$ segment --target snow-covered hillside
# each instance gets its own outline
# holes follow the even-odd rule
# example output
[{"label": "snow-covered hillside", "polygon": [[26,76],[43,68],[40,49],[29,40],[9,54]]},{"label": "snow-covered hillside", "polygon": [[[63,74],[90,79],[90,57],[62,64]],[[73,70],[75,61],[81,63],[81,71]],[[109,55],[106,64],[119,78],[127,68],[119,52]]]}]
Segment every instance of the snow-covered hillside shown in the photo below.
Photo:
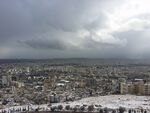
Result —
[{"label": "snow-covered hillside", "polygon": [[150,109],[150,96],[143,96],[127,95],[110,95],[108,96],[104,96],[94,97],[86,98],[76,101],[68,103],[64,103],[62,104],[67,105],[69,104],[70,106],[81,105],[101,105],[103,107],[114,108],[112,109],[116,108],[120,107],[119,106],[127,108],[137,108]]},{"label": "snow-covered hillside", "polygon": [[113,109],[118,109],[120,107],[125,107],[127,109],[142,109],[147,110],[148,113],[150,113],[150,96],[143,96],[127,95],[109,95],[107,96],[91,97],[82,99],[77,101],[72,102],[62,103],[52,104],[51,106],[45,105],[26,105],[22,106],[8,107],[5,108],[0,110],[0,113],[2,113],[2,111],[7,111],[5,112],[10,113],[12,109],[13,110],[16,111],[18,110],[23,111],[23,109],[26,109],[28,111],[33,111],[37,109],[37,108],[41,111],[47,111],[51,110],[51,107],[55,107],[56,106],[61,105],[63,106],[63,110],[65,110],[65,107],[69,105],[70,105],[71,108],[74,108],[76,106],[83,106],[87,105],[87,106],[91,105],[100,106],[100,108],[105,108],[105,107]]}]

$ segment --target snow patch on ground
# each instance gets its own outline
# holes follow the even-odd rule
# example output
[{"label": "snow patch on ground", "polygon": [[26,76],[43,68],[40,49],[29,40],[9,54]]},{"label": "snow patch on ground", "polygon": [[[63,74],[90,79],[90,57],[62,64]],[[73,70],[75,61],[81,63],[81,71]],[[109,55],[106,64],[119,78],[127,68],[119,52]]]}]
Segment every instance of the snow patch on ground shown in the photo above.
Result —
[{"label": "snow patch on ground", "polygon": [[[106,108],[116,109],[120,107],[125,107],[127,109],[139,109],[144,108],[142,109],[148,110],[148,113],[150,112],[150,96],[143,96],[127,95],[107,95],[109,96],[104,96],[94,97],[84,98],[80,100],[72,102],[61,103],[53,104],[51,105],[54,106],[63,105],[65,109],[65,106],[70,105],[71,107],[75,107],[77,105],[81,106],[84,105],[98,105],[102,106],[102,108],[108,107]],[[33,111],[38,108],[42,109],[39,111],[45,111],[50,110],[50,105],[49,107],[46,103],[45,105],[31,105],[17,106],[7,107],[3,109],[0,110],[1,113],[4,110],[8,112],[6,113],[10,113],[10,110],[14,110],[21,109],[21,112],[23,108],[28,109],[32,111]]]},{"label": "snow patch on ground", "polygon": [[82,99],[77,101],[66,103],[60,103],[64,105],[62,106],[69,105],[72,107],[76,105],[101,105],[102,107],[113,108],[111,109],[119,108],[119,106],[127,108],[137,108],[150,109],[150,96],[143,96],[127,95],[110,95],[106,96],[92,97]]}]

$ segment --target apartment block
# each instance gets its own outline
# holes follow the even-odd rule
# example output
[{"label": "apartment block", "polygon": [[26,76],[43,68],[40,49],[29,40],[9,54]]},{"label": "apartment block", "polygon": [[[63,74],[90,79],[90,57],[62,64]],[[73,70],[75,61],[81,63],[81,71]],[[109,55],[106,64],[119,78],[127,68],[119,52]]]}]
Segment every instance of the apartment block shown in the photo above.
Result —
[{"label": "apartment block", "polygon": [[143,83],[145,82],[141,79],[136,79],[131,82],[121,82],[120,85],[120,93],[123,94],[128,94],[143,95],[150,95],[150,83]]}]

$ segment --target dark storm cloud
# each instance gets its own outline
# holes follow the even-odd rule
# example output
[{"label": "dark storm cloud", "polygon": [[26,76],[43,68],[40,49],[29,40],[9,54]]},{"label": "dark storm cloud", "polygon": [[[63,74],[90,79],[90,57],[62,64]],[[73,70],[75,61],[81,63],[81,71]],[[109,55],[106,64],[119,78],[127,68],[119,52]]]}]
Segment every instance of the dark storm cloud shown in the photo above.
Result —
[{"label": "dark storm cloud", "polygon": [[[79,2],[78,0],[51,0],[43,0],[45,1],[37,0],[25,0],[27,1],[22,0],[18,0],[10,1],[12,0],[8,0],[4,1],[0,1],[0,16],[1,14],[0,23],[0,32],[1,38],[6,39],[6,38],[15,37],[20,37],[23,35],[31,35],[34,33],[41,33],[49,31],[50,28],[56,29],[60,29],[66,31],[73,31],[81,29],[87,22],[85,21],[87,16],[93,16],[87,12],[91,11],[89,6],[91,6],[95,4],[95,2],[87,2],[87,4],[85,0]],[[89,23],[93,23],[93,20],[88,19]],[[89,8],[89,10],[86,9]]]},{"label": "dark storm cloud", "polygon": [[43,39],[45,40],[40,39],[36,39],[35,41],[35,39],[31,39],[31,40],[22,41],[18,41],[18,43],[22,44],[20,45],[28,46],[34,49],[38,49],[43,50],[43,49],[50,50],[48,49],[52,50],[50,49],[59,50],[64,50],[71,49],[73,46],[70,44],[66,42],[59,40],[53,40],[55,39],[51,40],[49,40]]},{"label": "dark storm cloud", "polygon": [[[62,0],[1,0],[0,3],[0,58],[10,57],[19,57],[34,58],[37,51],[38,58],[43,58],[44,53],[46,58],[58,56],[63,57],[85,57],[116,57],[139,57],[137,56],[143,57],[148,56],[149,44],[150,39],[148,38],[150,35],[148,31],[150,27],[150,14],[149,9],[145,10],[147,0],[143,0],[146,2],[139,2],[140,0],[136,3],[132,4],[132,2],[124,0]],[[134,5],[139,7],[139,9],[132,9]],[[140,8],[141,3],[144,9],[140,9]],[[128,6],[126,9],[126,5]],[[125,10],[123,9],[125,6]]]}]

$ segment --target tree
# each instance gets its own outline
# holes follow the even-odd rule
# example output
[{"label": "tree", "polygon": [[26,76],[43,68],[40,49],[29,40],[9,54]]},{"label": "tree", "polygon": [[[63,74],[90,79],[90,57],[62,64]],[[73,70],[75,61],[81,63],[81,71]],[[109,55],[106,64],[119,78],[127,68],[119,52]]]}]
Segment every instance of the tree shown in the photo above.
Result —
[{"label": "tree", "polygon": [[23,112],[27,110],[24,108],[23,108],[22,112],[23,110]]},{"label": "tree", "polygon": [[30,106],[28,106],[27,109],[28,112],[30,110]]},{"label": "tree", "polygon": [[94,105],[90,105],[89,107],[88,105],[88,111],[90,111],[90,112],[94,110]]},{"label": "tree", "polygon": [[6,105],[8,102],[5,98],[2,102],[3,105]]},{"label": "tree", "polygon": [[134,113],[136,113],[136,110],[134,110]]},{"label": "tree", "polygon": [[81,106],[80,109],[82,112],[86,109],[85,108],[84,106]]},{"label": "tree", "polygon": [[38,112],[39,111],[39,107],[35,109],[35,112]]},{"label": "tree", "polygon": [[103,113],[103,109],[100,109],[99,113]]},{"label": "tree", "polygon": [[112,110],[112,113],[116,113],[116,110]]},{"label": "tree", "polygon": [[145,110],[141,109],[141,113],[145,112],[143,111]]},{"label": "tree", "polygon": [[125,112],[125,108],[123,107],[119,107],[119,113],[124,113]]},{"label": "tree", "polygon": [[73,110],[75,112],[77,112],[78,108],[76,107],[74,107]]},{"label": "tree", "polygon": [[108,107],[104,108],[104,113],[108,113],[108,108],[106,108]]},{"label": "tree", "polygon": [[129,109],[128,113],[131,113],[132,111],[133,110]]},{"label": "tree", "polygon": [[51,111],[53,112],[56,111],[57,108],[55,107],[51,107]]},{"label": "tree", "polygon": [[67,110],[70,110],[70,105],[68,105],[64,108]]},{"label": "tree", "polygon": [[58,111],[59,109],[61,111],[63,108],[62,104],[61,106],[60,104],[58,107]]}]

